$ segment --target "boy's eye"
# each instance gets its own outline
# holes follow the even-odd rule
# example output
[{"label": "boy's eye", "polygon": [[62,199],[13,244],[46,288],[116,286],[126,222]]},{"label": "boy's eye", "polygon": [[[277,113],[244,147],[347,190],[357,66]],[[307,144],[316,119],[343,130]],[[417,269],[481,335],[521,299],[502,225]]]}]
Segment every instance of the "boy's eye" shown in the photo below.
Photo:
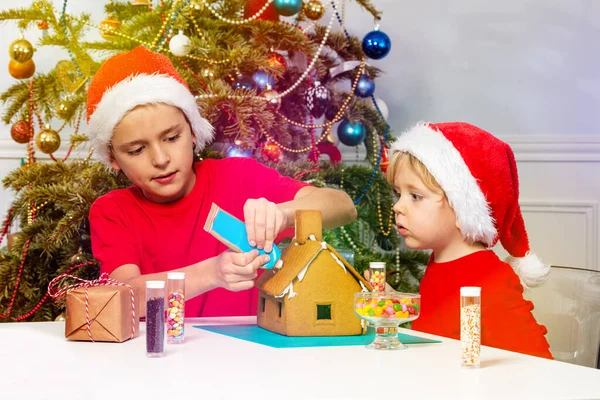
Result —
[{"label": "boy's eye", "polygon": [[176,135],[169,137],[166,139],[168,142],[173,142],[177,140],[181,135],[180,134],[176,134]]},{"label": "boy's eye", "polygon": [[417,201],[423,198],[421,197],[423,196],[413,193],[411,193],[411,196],[413,200]]},{"label": "boy's eye", "polygon": [[141,152],[143,148],[144,147],[142,147],[132,150],[128,151],[128,154],[133,156],[135,155],[139,155]]}]

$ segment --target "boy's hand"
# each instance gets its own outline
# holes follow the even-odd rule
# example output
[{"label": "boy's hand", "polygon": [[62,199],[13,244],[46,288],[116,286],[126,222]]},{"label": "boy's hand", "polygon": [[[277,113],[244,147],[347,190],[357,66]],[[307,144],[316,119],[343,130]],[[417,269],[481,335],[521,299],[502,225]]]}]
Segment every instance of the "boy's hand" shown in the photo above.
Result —
[{"label": "boy's hand", "polygon": [[[386,281],[385,286],[385,292],[395,292],[395,291]],[[367,268],[367,270],[365,270],[363,274],[365,279],[368,281],[370,281],[370,272]]]},{"label": "boy's hand", "polygon": [[269,262],[269,255],[258,256],[258,251],[254,250],[248,253],[236,253],[230,250],[226,250],[216,258],[216,266],[215,277],[217,286],[222,287],[228,290],[236,292],[249,289],[254,286],[254,280],[257,275],[257,270],[260,266]]},{"label": "boy's hand", "polygon": [[247,231],[248,239],[250,245],[259,249],[263,249],[268,253],[272,251],[274,241],[277,236],[286,226],[286,218],[284,212],[274,203],[262,198],[258,199],[251,199],[247,200],[244,206],[244,218]]}]

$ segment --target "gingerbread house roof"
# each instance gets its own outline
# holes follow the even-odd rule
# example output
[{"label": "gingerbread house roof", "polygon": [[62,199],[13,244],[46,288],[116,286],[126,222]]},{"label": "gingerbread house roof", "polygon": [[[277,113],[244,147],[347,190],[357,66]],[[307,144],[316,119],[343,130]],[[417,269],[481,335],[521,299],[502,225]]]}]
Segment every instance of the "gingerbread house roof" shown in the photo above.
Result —
[{"label": "gingerbread house roof", "polygon": [[307,270],[315,259],[324,251],[330,255],[332,265],[339,265],[365,288],[370,291],[372,290],[368,282],[330,245],[325,242],[318,242],[313,236],[312,240],[308,240],[302,244],[294,240],[290,244],[284,251],[278,264],[273,270],[267,270],[257,279],[256,284],[257,288],[274,297],[282,297],[291,286],[292,282],[297,278],[302,280]]}]

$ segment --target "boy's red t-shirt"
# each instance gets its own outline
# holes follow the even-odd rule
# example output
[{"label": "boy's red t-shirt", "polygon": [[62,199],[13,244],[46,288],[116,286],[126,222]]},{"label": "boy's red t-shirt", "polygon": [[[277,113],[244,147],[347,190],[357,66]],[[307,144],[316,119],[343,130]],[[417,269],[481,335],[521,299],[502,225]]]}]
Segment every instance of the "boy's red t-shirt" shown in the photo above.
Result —
[{"label": "boy's red t-shirt", "polygon": [[460,340],[460,287],[471,286],[481,287],[481,326],[482,344],[511,351],[553,359],[545,335],[547,331],[545,327],[537,323],[532,313],[533,304],[523,298],[523,288],[518,277],[509,264],[502,262],[494,252],[488,250],[474,253],[450,262],[436,263],[431,259],[420,285],[421,303],[421,315],[412,324],[413,329],[424,332]]},{"label": "boy's red t-shirt", "polygon": [[[93,254],[99,260],[101,272],[111,273],[122,264],[136,264],[143,275],[168,271],[188,266],[220,254],[228,248],[203,229],[212,202],[243,221],[243,206],[247,200],[263,197],[277,204],[292,200],[298,191],[307,184],[282,175],[250,158],[229,158],[220,160],[210,159],[195,163],[196,183],[191,192],[181,200],[167,205],[154,203],[147,200],[138,187],[132,187],[112,191],[96,200],[90,210],[91,233]],[[256,315],[258,294],[256,288],[240,292],[232,292],[219,287],[186,302],[186,317]],[[293,228],[279,234],[278,240],[293,236]]]}]

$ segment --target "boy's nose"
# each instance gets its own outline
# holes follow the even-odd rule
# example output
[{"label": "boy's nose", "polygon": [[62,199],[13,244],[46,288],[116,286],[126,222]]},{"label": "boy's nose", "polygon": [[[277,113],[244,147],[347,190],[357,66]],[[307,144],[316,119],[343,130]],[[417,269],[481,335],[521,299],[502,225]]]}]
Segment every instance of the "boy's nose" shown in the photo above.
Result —
[{"label": "boy's nose", "polygon": [[392,209],[396,214],[404,214],[404,211],[405,207],[403,206],[402,201],[400,198],[393,206]]},{"label": "boy's nose", "polygon": [[159,148],[160,149],[157,149],[153,152],[152,163],[154,167],[163,167],[169,163],[170,159],[170,158],[166,152]]}]

